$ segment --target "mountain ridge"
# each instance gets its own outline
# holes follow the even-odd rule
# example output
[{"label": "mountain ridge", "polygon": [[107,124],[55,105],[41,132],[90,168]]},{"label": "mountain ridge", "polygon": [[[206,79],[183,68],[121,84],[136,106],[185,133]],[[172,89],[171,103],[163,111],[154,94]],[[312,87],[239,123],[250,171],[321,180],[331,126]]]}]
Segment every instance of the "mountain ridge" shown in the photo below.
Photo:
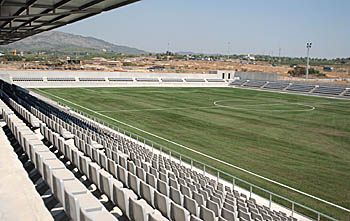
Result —
[{"label": "mountain ridge", "polygon": [[0,47],[0,48],[5,49],[15,49],[18,51],[22,51],[26,52],[31,51],[55,51],[59,53],[61,52],[63,53],[67,51],[62,50],[68,48],[72,50],[84,51],[85,48],[87,52],[93,50],[101,51],[105,51],[117,54],[121,53],[126,54],[146,54],[149,52],[131,47],[119,45],[114,44],[94,37],[86,37],[81,35],[77,35],[63,32],[55,31],[49,31],[32,36],[5,46]]}]

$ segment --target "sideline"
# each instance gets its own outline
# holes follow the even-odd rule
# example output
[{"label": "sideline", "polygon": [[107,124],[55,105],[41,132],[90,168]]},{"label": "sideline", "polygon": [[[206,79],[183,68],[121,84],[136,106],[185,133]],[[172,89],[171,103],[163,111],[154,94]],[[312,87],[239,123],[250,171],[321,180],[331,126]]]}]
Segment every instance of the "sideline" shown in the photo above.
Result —
[{"label": "sideline", "polygon": [[183,145],[159,136],[136,127],[115,119],[80,105],[73,102],[52,94],[48,92],[43,91],[37,88],[34,89],[37,90],[41,92],[74,105],[103,117],[124,125],[139,131],[157,138],[185,149],[193,152],[223,164],[242,171],[259,178],[293,191],[324,203],[330,205],[347,212],[350,212],[350,209],[340,206],[336,204],[317,197],[299,190],[284,184],[278,182],[273,180],[257,174],[250,171],[234,165],[228,163],[196,150],[194,150],[188,147]]}]

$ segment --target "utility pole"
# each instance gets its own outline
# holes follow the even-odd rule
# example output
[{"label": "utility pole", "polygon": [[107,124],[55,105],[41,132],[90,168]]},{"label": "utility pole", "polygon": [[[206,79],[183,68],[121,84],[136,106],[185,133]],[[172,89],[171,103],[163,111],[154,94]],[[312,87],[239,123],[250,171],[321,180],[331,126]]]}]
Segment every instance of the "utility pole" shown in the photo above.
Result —
[{"label": "utility pole", "polygon": [[279,48],[279,63],[281,63],[281,48]]},{"label": "utility pole", "polygon": [[306,47],[307,49],[307,60],[306,75],[306,80],[308,80],[309,70],[309,53],[311,46],[312,48],[312,43],[307,43]]},{"label": "utility pole", "polygon": [[230,54],[230,42],[228,42],[228,57]]}]

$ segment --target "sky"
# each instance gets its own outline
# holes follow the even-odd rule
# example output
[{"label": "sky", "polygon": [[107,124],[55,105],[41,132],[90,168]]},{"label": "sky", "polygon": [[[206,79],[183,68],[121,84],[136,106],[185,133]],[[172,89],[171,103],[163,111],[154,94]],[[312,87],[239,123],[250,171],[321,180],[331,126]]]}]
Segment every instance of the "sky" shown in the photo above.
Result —
[{"label": "sky", "polygon": [[58,29],[59,31],[86,36],[95,37],[116,44],[139,48],[151,52],[164,52],[169,50],[173,52],[186,51],[215,54],[262,54],[278,56],[280,48],[281,56],[306,57],[306,42],[312,42],[310,56],[321,58],[350,57],[350,0],[344,0],[210,0],[142,0],[142,1],[98,15]]}]

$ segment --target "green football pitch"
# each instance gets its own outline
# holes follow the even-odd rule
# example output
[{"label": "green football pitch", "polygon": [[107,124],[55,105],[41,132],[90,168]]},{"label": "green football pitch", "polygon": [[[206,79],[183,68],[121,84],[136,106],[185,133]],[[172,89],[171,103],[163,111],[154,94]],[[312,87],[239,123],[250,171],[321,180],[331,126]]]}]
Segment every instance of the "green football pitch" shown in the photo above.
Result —
[{"label": "green football pitch", "polygon": [[346,208],[350,208],[350,101],[338,99],[242,89],[228,88],[73,88],[51,89],[32,89],[34,91],[66,105],[82,111],[168,147],[173,150],[186,155],[264,188],[341,220],[350,220],[349,213],[248,174],[242,171],[195,153],[180,146],[185,146],[230,164],[243,168],[252,172]]}]

